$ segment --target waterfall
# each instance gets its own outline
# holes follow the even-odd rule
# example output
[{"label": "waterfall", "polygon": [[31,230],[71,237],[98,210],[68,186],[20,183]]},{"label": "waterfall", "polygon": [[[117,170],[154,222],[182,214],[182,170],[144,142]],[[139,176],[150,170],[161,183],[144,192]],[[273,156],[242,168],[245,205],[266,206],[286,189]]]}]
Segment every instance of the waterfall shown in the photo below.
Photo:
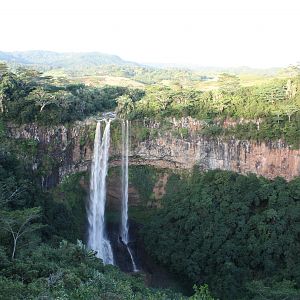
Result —
[{"label": "waterfall", "polygon": [[128,232],[129,229],[128,224],[128,130],[128,121],[122,121],[122,200],[121,221],[121,238],[123,242],[127,245],[129,241]]},{"label": "waterfall", "polygon": [[90,187],[90,195],[88,211],[88,221],[89,225],[88,234],[88,247],[98,252],[97,253],[97,257],[101,258],[104,264],[114,264],[112,248],[108,239],[107,238],[105,230],[105,217],[104,219],[106,196],[106,178],[108,170],[109,147],[110,143],[110,119],[105,120],[105,126],[102,139],[101,138],[101,122],[97,122],[97,125],[95,134],[93,158],[91,170]]},{"label": "waterfall", "polygon": [[126,121],[122,121],[122,199],[121,222],[121,231],[120,235],[123,242],[126,246],[131,259],[134,273],[138,271],[138,270],[136,265],[130,248],[128,244],[129,242],[129,235],[128,230],[129,232],[128,219],[128,157],[129,151],[128,147],[129,143],[128,144],[129,136],[129,123],[127,119]]}]

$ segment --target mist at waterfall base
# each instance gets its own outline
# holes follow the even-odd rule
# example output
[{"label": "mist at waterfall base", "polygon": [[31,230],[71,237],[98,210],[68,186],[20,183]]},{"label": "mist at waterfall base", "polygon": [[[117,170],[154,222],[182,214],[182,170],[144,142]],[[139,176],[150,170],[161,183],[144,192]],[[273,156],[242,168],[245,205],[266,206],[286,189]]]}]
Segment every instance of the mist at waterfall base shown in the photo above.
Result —
[{"label": "mist at waterfall base", "polygon": [[[106,231],[105,217],[106,195],[106,182],[108,170],[109,151],[110,141],[110,127],[111,119],[107,119],[105,122],[105,126],[102,138],[101,137],[101,121],[97,122],[94,144],[94,150],[91,170],[90,189],[90,194],[88,212],[88,247],[96,251],[96,255],[103,260],[104,264],[115,264],[112,246]],[[121,204],[121,223],[118,241],[119,244],[117,248],[125,248],[129,255],[131,264],[131,270],[129,271],[137,272],[138,270],[132,251],[129,244],[128,203],[128,157],[129,151],[128,147],[129,135],[129,121],[122,121],[122,163]],[[116,240],[113,236],[112,240]],[[117,251],[118,252],[125,252],[123,251]]]}]

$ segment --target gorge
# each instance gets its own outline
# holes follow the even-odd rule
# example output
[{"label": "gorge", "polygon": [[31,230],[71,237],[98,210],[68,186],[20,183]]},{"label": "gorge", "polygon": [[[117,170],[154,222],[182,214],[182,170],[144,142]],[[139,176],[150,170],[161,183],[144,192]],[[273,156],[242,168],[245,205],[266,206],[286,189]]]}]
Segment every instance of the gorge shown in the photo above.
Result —
[{"label": "gorge", "polygon": [[[300,294],[299,258],[300,184],[300,130],[298,82],[284,79],[263,86],[243,87],[226,85],[217,90],[204,91],[182,87],[150,86],[140,90],[121,87],[97,87],[51,81],[47,78],[41,78],[34,72],[17,71],[0,76],[2,107],[0,118],[0,299],[4,294],[19,295],[12,299],[24,298],[83,299],[193,299],[251,300],[256,299],[298,299]],[[224,80],[238,79],[222,74]]]},{"label": "gorge", "polygon": [[[300,150],[291,148],[281,141],[273,141],[265,142],[241,140],[218,137],[209,137],[201,135],[201,123],[191,118],[183,118],[179,120],[170,119],[167,129],[164,124],[152,121],[142,122],[114,120],[113,122],[105,121],[98,122],[96,119],[90,118],[82,122],[77,122],[69,127],[61,126],[45,127],[32,124],[8,127],[10,136],[16,139],[37,140],[38,151],[31,165],[43,168],[43,154],[46,154],[58,163],[51,166],[45,174],[43,183],[46,190],[54,187],[70,175],[82,172],[91,172],[91,182],[90,191],[92,198],[94,177],[96,173],[105,180],[106,173],[111,169],[110,173],[107,178],[107,186],[102,182],[94,183],[101,195],[101,217],[94,222],[96,215],[90,212],[88,221],[90,230],[94,224],[102,222],[101,229],[105,228],[104,208],[105,186],[107,187],[107,208],[110,215],[117,216],[117,223],[109,221],[108,235],[100,230],[102,238],[97,241],[104,241],[104,254],[99,254],[105,263],[118,265],[127,272],[135,272],[139,269],[136,263],[137,246],[135,241],[132,252],[129,234],[128,205],[133,209],[138,208],[142,213],[154,207],[161,207],[160,199],[165,195],[168,182],[174,173],[207,171],[217,169],[239,172],[243,174],[252,173],[272,179],[279,175],[289,181],[300,175]],[[128,172],[133,172],[133,168],[142,166],[149,167],[154,167],[152,183],[146,177],[144,180],[150,189],[146,197],[153,199],[144,202],[143,198],[146,191],[138,188],[128,177]],[[154,272],[153,266],[147,262],[145,267],[144,256],[142,260],[146,272]],[[88,246],[95,250],[101,248],[98,244],[89,239]],[[116,253],[117,257],[113,257],[112,252]],[[181,129],[186,129],[183,134]],[[90,231],[89,237],[93,236]],[[97,152],[99,157],[95,158]],[[146,175],[136,175],[140,177]]]}]

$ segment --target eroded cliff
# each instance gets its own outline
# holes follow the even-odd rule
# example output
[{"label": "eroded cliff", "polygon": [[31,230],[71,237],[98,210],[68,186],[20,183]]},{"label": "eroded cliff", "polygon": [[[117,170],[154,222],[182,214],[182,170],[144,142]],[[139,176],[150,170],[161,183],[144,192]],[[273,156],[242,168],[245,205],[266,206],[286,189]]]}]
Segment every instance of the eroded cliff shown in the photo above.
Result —
[{"label": "eroded cliff", "polygon": [[42,180],[42,184],[46,189],[54,186],[61,181],[63,177],[69,174],[88,170],[93,152],[93,139],[95,128],[95,120],[91,119],[88,119],[83,122],[77,122],[70,126],[63,126],[65,125],[47,127],[34,124],[28,124],[19,126],[12,124],[8,124],[7,128],[9,136],[16,139],[23,139],[36,141],[37,146],[37,155],[33,161],[33,168],[39,170]]},{"label": "eroded cliff", "polygon": [[208,170],[217,169],[234,171],[245,174],[250,172],[270,178],[281,176],[288,180],[300,175],[300,150],[292,150],[280,141],[276,142],[266,142],[244,141],[232,139],[230,140],[224,140],[221,138],[216,138],[198,137],[194,139],[181,139],[175,138],[161,137],[156,139],[147,141],[140,143],[134,150],[134,154],[144,160],[149,164],[156,165],[160,167],[189,169],[195,166],[201,170]]},{"label": "eroded cliff", "polygon": [[[251,141],[225,137],[209,137],[201,135],[202,122],[189,118],[183,118],[180,120],[171,119],[171,125],[165,131],[160,123],[149,123],[145,125],[151,130],[156,130],[155,137],[151,137],[142,142],[138,142],[132,150],[133,155],[140,164],[143,160],[148,164],[156,165],[160,167],[190,169],[195,167],[201,170],[207,170],[218,169],[235,171],[244,174],[251,172],[271,179],[280,176],[288,180],[300,175],[300,149],[293,149],[282,141]],[[132,163],[135,163],[134,158]]]},{"label": "eroded cliff", "polygon": [[[202,122],[188,118],[177,120],[173,119],[168,122],[168,127],[157,122],[133,122],[131,133],[132,144],[130,154],[130,165],[152,165],[160,168],[183,169],[191,169],[195,167],[201,170],[219,169],[230,170],[245,174],[250,172],[270,178],[281,176],[288,180],[300,175],[300,149],[292,149],[282,141],[268,141],[262,142],[256,141],[238,140],[233,138],[217,137],[209,137],[201,135]],[[38,141],[38,156],[36,160],[36,166],[42,165],[46,157],[51,158],[52,164],[48,171],[48,176],[45,176],[46,185],[51,185],[59,181],[67,174],[87,170],[91,163],[93,148],[93,136],[96,122],[93,118],[82,122],[77,122],[71,126],[40,127],[34,124],[21,126],[9,125],[9,133],[12,138],[31,139]],[[120,156],[120,148],[118,144],[119,135],[112,132],[111,155],[111,166],[118,165]],[[148,134],[141,139],[137,137],[137,131],[142,129],[146,129]],[[118,123],[111,130],[118,130]]]}]

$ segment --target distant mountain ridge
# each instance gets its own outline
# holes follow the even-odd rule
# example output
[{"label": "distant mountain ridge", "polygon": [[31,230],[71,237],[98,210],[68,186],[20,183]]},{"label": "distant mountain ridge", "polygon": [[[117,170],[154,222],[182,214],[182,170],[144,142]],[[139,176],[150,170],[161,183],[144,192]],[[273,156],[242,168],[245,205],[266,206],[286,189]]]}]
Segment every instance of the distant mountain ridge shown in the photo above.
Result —
[{"label": "distant mountain ridge", "polygon": [[32,66],[40,70],[59,69],[64,69],[68,71],[81,71],[89,69],[95,69],[111,65],[122,67],[138,67],[154,69],[174,70],[174,69],[200,72],[204,74],[225,72],[237,74],[247,73],[256,74],[266,74],[273,75],[277,73],[280,68],[275,67],[271,68],[253,68],[245,66],[237,67],[217,67],[193,64],[158,63],[138,63],[124,60],[120,57],[116,55],[106,54],[99,52],[59,52],[39,50],[34,50],[32,51],[22,51],[6,52],[0,51],[0,61],[4,61],[12,65]]},{"label": "distant mountain ridge", "polygon": [[187,64],[167,63],[145,63],[143,64],[154,68],[167,69],[185,69],[193,71],[198,71],[206,74],[217,73],[221,73],[226,72],[224,73],[241,74],[265,74],[274,75],[282,68],[278,67],[260,68],[251,67],[245,66],[227,67],[217,66],[201,65],[195,64],[191,64],[185,63]]},{"label": "distant mountain ridge", "polygon": [[97,67],[105,65],[117,65],[121,66],[126,65],[139,65],[132,62],[125,61],[116,55],[105,54],[98,52],[84,52],[80,53],[70,52],[66,52],[62,53],[58,52],[46,51],[35,50],[33,51],[26,51],[4,52],[0,51],[0,60],[4,61],[10,64],[28,65],[43,68],[55,68],[73,69],[90,68]]}]

